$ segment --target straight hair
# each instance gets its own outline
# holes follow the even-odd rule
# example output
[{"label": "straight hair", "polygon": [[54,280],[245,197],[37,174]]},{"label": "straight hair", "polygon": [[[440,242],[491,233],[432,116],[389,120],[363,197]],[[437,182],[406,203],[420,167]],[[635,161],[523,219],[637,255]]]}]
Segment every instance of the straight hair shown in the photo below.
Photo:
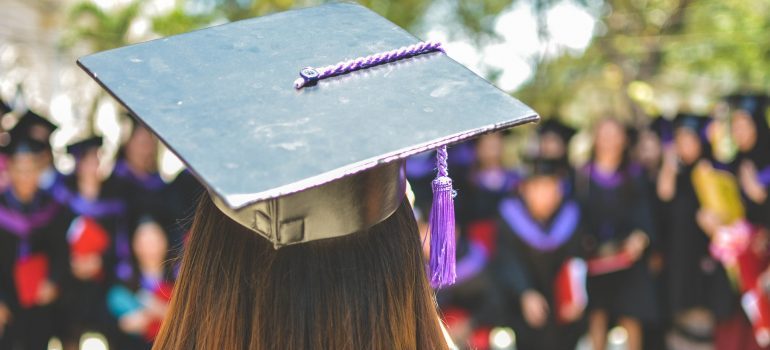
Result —
[{"label": "straight hair", "polygon": [[405,200],[389,218],[367,230],[345,236],[299,244],[276,249],[264,238],[230,219],[217,208],[208,196],[202,196],[193,223],[188,244],[183,255],[180,273],[173,294],[169,310],[153,349],[278,349],[286,350],[313,349],[446,349],[448,345],[443,335],[433,293],[427,280],[417,225],[409,203]]}]

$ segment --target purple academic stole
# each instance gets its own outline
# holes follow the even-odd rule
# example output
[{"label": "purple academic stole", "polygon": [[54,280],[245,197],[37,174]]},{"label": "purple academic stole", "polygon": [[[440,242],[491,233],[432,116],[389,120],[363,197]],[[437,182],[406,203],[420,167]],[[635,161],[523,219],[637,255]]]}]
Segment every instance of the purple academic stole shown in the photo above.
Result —
[{"label": "purple academic stole", "polygon": [[60,205],[53,200],[40,210],[27,214],[5,207],[0,207],[0,227],[21,238],[27,238],[32,231],[48,224],[60,210]]},{"label": "purple academic stole", "polygon": [[529,215],[523,203],[517,199],[506,199],[500,203],[500,212],[502,217],[516,235],[531,247],[541,251],[552,251],[558,248],[568,241],[575,231],[578,225],[579,219],[579,209],[576,203],[572,201],[566,202],[558,213],[547,231]]},{"label": "purple academic stole", "polygon": [[162,189],[166,184],[158,174],[151,174],[142,178],[137,177],[129,168],[124,160],[119,160],[116,164],[113,170],[114,174],[120,178],[125,179],[145,189],[152,191],[156,191]]},{"label": "purple academic stole", "polygon": [[488,260],[488,256],[487,249],[481,244],[477,242],[471,241],[469,242],[468,253],[456,263],[456,283],[460,283],[477,275],[483,270]]}]

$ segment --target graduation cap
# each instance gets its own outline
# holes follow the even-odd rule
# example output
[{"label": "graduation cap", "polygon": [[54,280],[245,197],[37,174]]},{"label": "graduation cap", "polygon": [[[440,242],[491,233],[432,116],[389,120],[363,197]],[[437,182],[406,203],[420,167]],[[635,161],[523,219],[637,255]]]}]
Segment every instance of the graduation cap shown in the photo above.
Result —
[{"label": "graduation cap", "polygon": [[674,130],[673,121],[661,116],[656,117],[648,124],[647,128],[657,135],[663,144],[670,144],[673,140],[673,134]]},{"label": "graduation cap", "polygon": [[35,154],[40,153],[46,150],[48,146],[47,144],[39,141],[17,131],[12,130],[10,133],[10,140],[8,144],[0,148],[0,152],[9,156],[21,154]]},{"label": "graduation cap", "polygon": [[532,152],[534,153],[522,155],[522,162],[518,170],[520,175],[526,180],[527,179],[538,176],[552,176],[563,177],[568,175],[569,171],[569,165],[560,159],[549,158],[537,152]]},{"label": "graduation cap", "polygon": [[[434,206],[431,247],[431,267],[445,260],[453,264],[453,221],[451,181],[446,171],[446,146],[486,133],[538,120],[537,113],[442,53],[441,44],[420,42],[406,31],[362,6],[351,4],[330,4],[245,20],[82,57],[77,63],[161,139],[206,186],[215,204],[228,216],[272,242],[276,248],[309,241],[342,236],[366,229],[388,218],[402,202],[405,186],[403,164],[406,157],[437,148],[439,176],[434,182]],[[437,274],[430,276],[435,285]]]},{"label": "graduation cap", "polygon": [[[48,144],[51,133],[56,130],[58,126],[34,111],[28,110],[19,120],[10,132],[20,135],[24,134],[41,142]],[[34,128],[39,127],[45,132],[41,133]]]},{"label": "graduation cap", "polygon": [[102,137],[97,136],[93,136],[82,140],[68,145],[66,149],[68,153],[76,157],[80,157],[81,156],[91,149],[102,147],[103,141]]},{"label": "graduation cap", "polygon": [[764,118],[765,110],[767,107],[768,97],[761,94],[734,94],[726,97],[725,99],[730,107],[732,109],[745,111],[756,118]]},{"label": "graduation cap", "polygon": [[552,133],[556,135],[563,140],[564,144],[568,144],[571,139],[577,132],[577,130],[559,121],[558,117],[552,117],[546,120],[545,120],[538,125],[537,132],[541,136],[545,134]]},{"label": "graduation cap", "polygon": [[688,129],[701,136],[709,120],[707,117],[689,113],[680,113],[676,115],[673,121],[673,128],[674,130],[682,128]]}]

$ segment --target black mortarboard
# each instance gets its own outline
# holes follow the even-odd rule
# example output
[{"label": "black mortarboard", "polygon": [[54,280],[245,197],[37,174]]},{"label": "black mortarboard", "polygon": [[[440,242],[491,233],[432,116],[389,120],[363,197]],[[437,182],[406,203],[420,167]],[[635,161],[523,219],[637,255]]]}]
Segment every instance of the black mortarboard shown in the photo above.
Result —
[{"label": "black mortarboard", "polygon": [[761,94],[735,94],[725,97],[726,100],[731,109],[736,110],[743,110],[756,118],[764,118],[766,107],[767,109],[768,97]]},{"label": "black mortarboard", "polygon": [[23,134],[32,137],[41,142],[48,143],[49,139],[44,139],[36,135],[31,134],[33,126],[42,126],[46,131],[49,138],[50,134],[58,128],[54,123],[43,117],[39,114],[29,109],[19,120],[13,128],[11,133]]},{"label": "black mortarboard", "polygon": [[655,133],[659,138],[661,143],[668,144],[673,141],[673,135],[674,129],[673,122],[665,117],[661,116],[657,116],[659,117],[654,117],[652,121],[648,124],[647,128],[651,131]]},{"label": "black mortarboard", "polygon": [[[488,132],[538,120],[535,112],[440,52],[420,54],[419,48],[437,49],[433,43],[371,58],[351,69],[347,61],[331,68],[326,66],[419,43],[412,35],[366,8],[351,4],[331,4],[241,21],[86,56],[77,62],[94,78],[165,143],[206,186],[218,207],[228,216],[270,240],[276,247],[349,234],[366,229],[390,217],[404,197],[403,161],[406,157]],[[396,62],[374,65],[383,57],[407,57]],[[303,79],[294,82],[301,70]]]},{"label": "black mortarboard", "polygon": [[519,170],[521,175],[526,178],[530,178],[538,176],[554,176],[563,177],[568,175],[568,164],[558,159],[554,159],[537,156],[525,156]]},{"label": "black mortarboard", "polygon": [[690,130],[701,136],[707,123],[710,120],[706,117],[689,113],[680,113],[676,115],[673,121],[673,128],[676,129],[685,128]]},{"label": "black mortarboard", "polygon": [[15,135],[12,131],[11,134],[9,143],[1,148],[0,147],[0,152],[7,155],[13,155],[31,153],[39,153],[47,149],[47,144],[26,136],[27,135]]},{"label": "black mortarboard", "polygon": [[557,135],[562,139],[565,144],[568,144],[571,138],[576,134],[577,130],[561,122],[556,117],[552,117],[546,120],[545,120],[539,124],[537,129],[538,135],[542,135],[548,133],[553,133]]},{"label": "black mortarboard", "polygon": [[73,143],[67,146],[67,152],[72,155],[78,157],[84,154],[89,150],[93,148],[100,148],[103,142],[102,137],[97,136],[93,136],[83,140]]}]

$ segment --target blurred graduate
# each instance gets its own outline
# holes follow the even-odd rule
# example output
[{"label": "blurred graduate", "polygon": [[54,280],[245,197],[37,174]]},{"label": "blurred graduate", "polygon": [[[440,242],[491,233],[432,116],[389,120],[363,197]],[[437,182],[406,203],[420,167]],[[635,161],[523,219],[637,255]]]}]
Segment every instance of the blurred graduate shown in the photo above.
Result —
[{"label": "blurred graduate", "polygon": [[90,331],[97,331],[111,338],[115,331],[115,323],[108,313],[105,300],[108,286],[116,279],[127,277],[128,272],[124,271],[130,265],[130,250],[128,246],[128,232],[125,203],[120,196],[121,192],[113,178],[106,180],[100,170],[100,148],[102,144],[102,137],[92,136],[68,145],[67,150],[75,159],[75,171],[65,179],[66,192],[59,196],[76,216],[70,225],[67,236],[70,247],[70,257],[71,277],[63,291],[62,302],[66,307],[68,316],[69,334],[63,341],[68,344],[78,344],[81,334]]},{"label": "blurred graduate", "polygon": [[671,318],[673,349],[685,346],[708,345],[712,343],[716,320],[730,315],[735,311],[736,299],[723,266],[711,256],[709,249],[709,237],[698,224],[697,215],[701,207],[693,181],[693,171],[698,166],[714,167],[710,143],[705,137],[710,117],[691,114],[678,114],[673,122],[673,144],[666,148],[657,183],[657,195],[666,205],[666,211],[660,214],[666,243],[664,247],[666,288],[664,305]]},{"label": "blurred graduate", "polygon": [[11,141],[2,150],[8,157],[8,166],[11,184],[0,196],[0,250],[0,291],[3,301],[0,307],[0,320],[3,327],[2,340],[5,345],[16,345],[23,349],[45,349],[51,336],[63,334],[64,314],[59,303],[61,288],[69,273],[69,255],[66,233],[72,217],[68,209],[55,201],[51,194],[39,188],[39,181],[48,165],[48,145],[29,136],[26,126],[22,125],[10,131]]},{"label": "blurred graduate", "polygon": [[149,215],[141,216],[131,241],[131,258],[132,272],[129,278],[113,281],[107,293],[106,301],[103,305],[107,307],[110,313],[118,322],[119,333],[114,340],[115,346],[120,349],[145,349],[149,347],[159,331],[162,320],[166,313],[173,286],[174,276],[173,265],[168,263],[172,253],[168,235],[162,225]]},{"label": "blurred graduate", "polygon": [[576,177],[576,194],[581,204],[586,238],[586,247],[589,251],[588,264],[589,333],[595,349],[606,349],[607,329],[615,323],[625,328],[628,333],[629,350],[637,350],[642,348],[642,328],[644,323],[654,322],[658,317],[654,287],[644,253],[654,236],[654,227],[649,198],[651,191],[640,167],[630,161],[631,141],[626,126],[616,119],[604,118],[595,125],[593,151],[590,162],[578,171]]},{"label": "blurred graduate", "polygon": [[517,349],[574,349],[579,338],[584,332],[583,314],[587,303],[585,290],[586,270],[581,242],[581,215],[578,203],[564,194],[563,180],[569,176],[569,169],[558,159],[551,159],[538,156],[528,160],[523,167],[525,176],[518,188],[518,195],[504,199],[499,205],[500,228],[495,269],[507,302],[506,311],[514,317],[509,321],[516,332]]}]

